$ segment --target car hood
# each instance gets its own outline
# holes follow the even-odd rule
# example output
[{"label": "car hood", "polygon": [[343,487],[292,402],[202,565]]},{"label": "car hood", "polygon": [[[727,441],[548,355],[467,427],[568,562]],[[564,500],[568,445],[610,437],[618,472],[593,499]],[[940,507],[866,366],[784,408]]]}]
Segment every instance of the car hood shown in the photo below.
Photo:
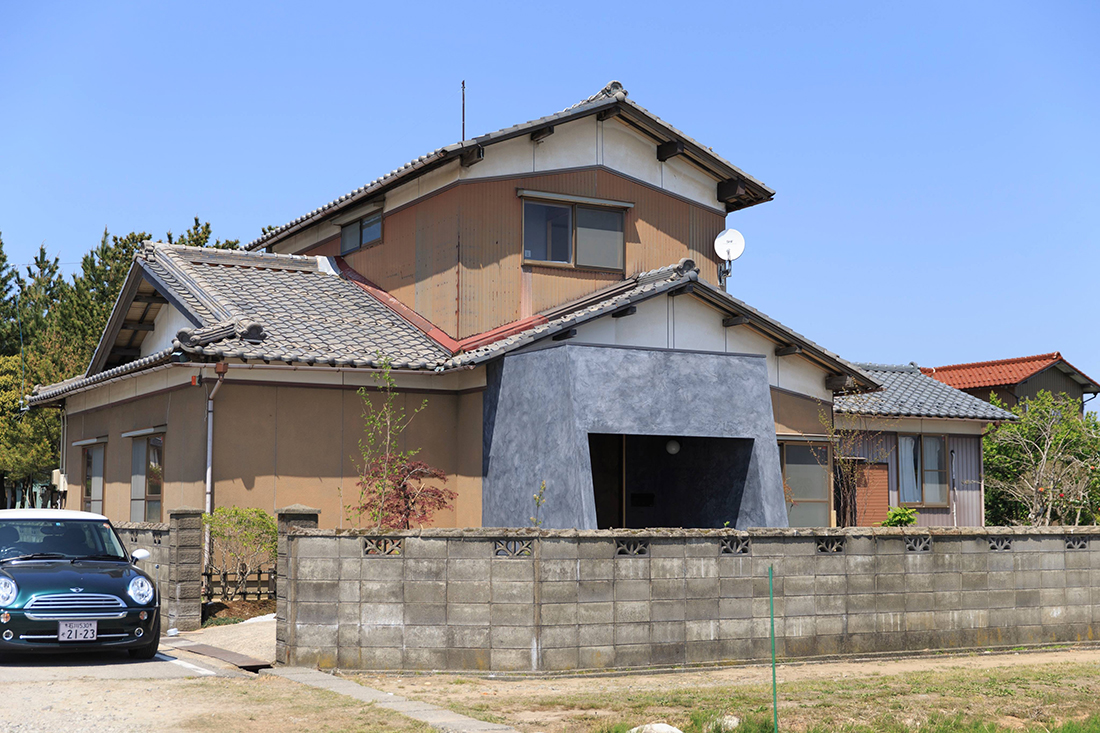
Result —
[{"label": "car hood", "polygon": [[115,595],[130,604],[134,604],[127,594],[128,583],[136,576],[143,576],[152,581],[149,576],[130,564],[120,562],[54,560],[7,563],[0,567],[0,574],[8,577],[15,581],[19,589],[17,599],[9,608],[21,608],[32,596],[57,593],[95,593]]}]

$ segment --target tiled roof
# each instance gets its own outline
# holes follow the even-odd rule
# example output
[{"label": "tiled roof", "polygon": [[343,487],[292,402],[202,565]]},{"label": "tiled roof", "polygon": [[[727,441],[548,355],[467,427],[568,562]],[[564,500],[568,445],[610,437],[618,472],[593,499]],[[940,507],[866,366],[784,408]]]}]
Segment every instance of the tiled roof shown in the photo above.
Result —
[{"label": "tiled roof", "polygon": [[655,296],[690,284],[698,292],[733,313],[748,316],[752,325],[796,344],[834,369],[853,377],[859,389],[876,388],[880,385],[874,376],[811,341],[745,303],[699,279],[699,270],[691,259],[683,259],[676,265],[664,267],[632,278],[588,299],[573,310],[562,308],[545,320],[493,342],[458,355],[446,362],[445,367],[450,367],[481,363],[534,342],[568,330],[586,322]]},{"label": "tiled roof", "polygon": [[1016,419],[1011,413],[926,376],[917,365],[889,365],[864,363],[856,365],[883,384],[883,391],[863,394],[839,396],[834,399],[834,410],[839,413],[889,417],[920,417],[969,419],[995,421]]},{"label": "tiled roof", "polygon": [[1096,383],[1071,365],[1057,352],[999,360],[921,368],[923,373],[943,383],[959,389],[968,389],[1015,385],[1060,362],[1083,380],[1087,381],[1094,391],[1097,387]]},{"label": "tiled roof", "polygon": [[699,280],[699,270],[691,259],[628,279],[580,302],[503,327],[463,342],[468,350],[456,353],[431,336],[437,329],[416,314],[388,302],[391,296],[363,283],[354,271],[328,258],[219,250],[147,243],[134,260],[169,301],[191,311],[201,324],[180,330],[170,349],[98,374],[38,389],[31,402],[43,402],[115,377],[168,361],[174,351],[199,360],[240,359],[250,361],[371,368],[388,358],[393,368],[441,371],[467,367],[484,362],[609,313],[678,288],[691,287],[696,294],[732,314],[747,317],[751,326],[782,342],[798,345],[804,354],[849,377],[856,389],[875,389],[880,385],[874,377],[719,289]]},{"label": "tiled roof", "polygon": [[147,356],[96,374],[89,377],[76,377],[45,387],[37,387],[27,401],[31,405],[49,402],[72,392],[166,363],[171,357],[172,349],[166,349]]},{"label": "tiled roof", "polygon": [[618,105],[629,108],[701,152],[723,168],[755,188],[761,202],[774,197],[774,191],[713,152],[710,148],[699,143],[628,98],[628,93],[618,81],[612,81],[599,92],[578,103],[559,112],[437,149],[419,157],[386,174],[283,225],[276,227],[244,246],[246,250],[254,250],[283,235],[306,226],[318,217],[331,214],[377,194],[428,167],[459,156],[465,151],[515,137],[528,131],[592,114],[604,108]]},{"label": "tiled roof", "polygon": [[187,302],[204,301],[203,308],[218,320],[204,320],[203,328],[182,331],[174,345],[186,353],[215,358],[237,358],[292,363],[366,367],[378,366],[380,353],[391,359],[395,369],[434,369],[452,354],[359,286],[330,269],[323,269],[320,258],[230,251],[159,244],[144,247],[138,262],[171,275],[176,297]]}]

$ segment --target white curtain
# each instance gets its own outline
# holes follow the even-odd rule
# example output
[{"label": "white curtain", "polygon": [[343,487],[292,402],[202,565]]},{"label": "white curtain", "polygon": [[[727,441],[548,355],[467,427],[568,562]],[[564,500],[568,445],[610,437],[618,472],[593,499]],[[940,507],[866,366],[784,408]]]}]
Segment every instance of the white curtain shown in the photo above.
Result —
[{"label": "white curtain", "polygon": [[917,449],[917,438],[913,436],[898,436],[898,460],[899,470],[898,475],[899,499],[901,503],[921,503],[920,466],[920,456]]}]

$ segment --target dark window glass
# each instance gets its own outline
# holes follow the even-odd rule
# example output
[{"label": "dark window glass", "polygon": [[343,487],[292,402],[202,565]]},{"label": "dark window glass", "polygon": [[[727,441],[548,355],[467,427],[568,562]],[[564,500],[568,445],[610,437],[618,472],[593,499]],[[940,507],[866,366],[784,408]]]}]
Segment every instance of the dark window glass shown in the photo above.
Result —
[{"label": "dark window glass", "polygon": [[365,245],[381,239],[382,233],[382,213],[377,213],[361,220],[361,228],[360,245]]},{"label": "dark window glass", "polygon": [[126,560],[126,553],[109,523],[83,520],[0,520],[0,559],[7,559],[33,553],[56,553],[66,558],[79,558],[91,555],[108,555],[121,560]]},{"label": "dark window glass", "polygon": [[356,250],[360,245],[360,224],[358,221],[341,228],[341,254],[346,254]]},{"label": "dark window glass", "polygon": [[148,439],[148,445],[146,453],[146,486],[145,509],[145,522],[161,522],[161,497],[163,489],[163,436],[157,436]]},{"label": "dark window glass", "polygon": [[624,219],[622,211],[615,210],[588,208],[577,206],[577,265],[613,269],[622,269],[624,256],[623,221]]},{"label": "dark window glass", "polygon": [[529,260],[568,263],[572,263],[572,207],[553,205],[526,201],[524,205],[524,259]]}]

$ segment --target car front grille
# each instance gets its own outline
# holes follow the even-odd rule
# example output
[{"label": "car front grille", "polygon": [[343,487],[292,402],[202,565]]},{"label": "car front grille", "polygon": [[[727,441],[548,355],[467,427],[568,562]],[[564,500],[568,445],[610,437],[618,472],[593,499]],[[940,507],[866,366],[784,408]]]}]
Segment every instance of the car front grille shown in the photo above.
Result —
[{"label": "car front grille", "polygon": [[126,604],[116,596],[104,594],[65,593],[35,596],[27,603],[24,609],[27,618],[33,620],[54,620],[76,618],[123,618],[126,613]]}]

